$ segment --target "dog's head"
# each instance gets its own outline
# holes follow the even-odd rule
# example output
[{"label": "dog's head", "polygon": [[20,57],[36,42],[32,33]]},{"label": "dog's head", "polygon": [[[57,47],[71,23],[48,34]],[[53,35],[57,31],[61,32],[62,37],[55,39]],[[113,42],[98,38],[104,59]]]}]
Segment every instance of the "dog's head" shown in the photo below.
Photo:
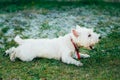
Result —
[{"label": "dog's head", "polygon": [[101,38],[100,34],[98,34],[94,32],[93,33],[93,29],[89,29],[87,28],[81,27],[77,25],[76,28],[77,29],[72,29],[72,31],[73,37],[75,42],[79,47],[82,46],[88,49],[93,49],[94,45],[99,42],[100,38]]}]

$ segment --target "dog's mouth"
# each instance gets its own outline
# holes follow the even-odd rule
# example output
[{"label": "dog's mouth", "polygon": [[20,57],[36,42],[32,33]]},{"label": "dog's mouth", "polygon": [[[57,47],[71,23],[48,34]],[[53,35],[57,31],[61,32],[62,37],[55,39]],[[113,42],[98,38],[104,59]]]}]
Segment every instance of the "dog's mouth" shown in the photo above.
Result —
[{"label": "dog's mouth", "polygon": [[90,45],[89,48],[90,50],[94,49],[94,45]]}]

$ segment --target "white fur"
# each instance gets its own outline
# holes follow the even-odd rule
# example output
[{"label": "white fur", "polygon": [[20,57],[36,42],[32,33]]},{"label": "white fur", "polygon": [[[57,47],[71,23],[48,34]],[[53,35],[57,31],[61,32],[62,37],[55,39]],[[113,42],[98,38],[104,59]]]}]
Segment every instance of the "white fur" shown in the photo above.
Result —
[{"label": "white fur", "polygon": [[[10,59],[11,61],[15,61],[15,58],[18,58],[23,61],[31,61],[35,58],[38,57],[52,59],[62,60],[62,62],[69,64],[73,64],[77,66],[82,66],[83,64],[79,61],[78,61],[72,57],[78,58],[77,57],[75,53],[75,49],[71,41],[72,38],[74,42],[78,47],[82,46],[86,48],[90,49],[90,46],[92,46],[100,40],[98,39],[100,35],[93,32],[93,30],[85,28],[82,28],[77,25],[76,28],[71,31],[72,32],[62,37],[51,39],[22,39],[18,36],[14,39],[19,45],[19,46],[15,48],[16,47],[13,47],[8,50],[6,50],[6,54],[10,54]],[[89,55],[85,54],[81,54],[80,53],[81,57],[85,58],[90,57]],[[91,37],[88,37],[89,34],[91,34]]]}]

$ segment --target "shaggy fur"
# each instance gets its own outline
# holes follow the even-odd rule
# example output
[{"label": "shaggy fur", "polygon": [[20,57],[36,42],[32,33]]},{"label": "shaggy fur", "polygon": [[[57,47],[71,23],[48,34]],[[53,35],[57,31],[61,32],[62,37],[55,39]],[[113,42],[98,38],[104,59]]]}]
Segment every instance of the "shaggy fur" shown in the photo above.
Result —
[{"label": "shaggy fur", "polygon": [[[71,38],[75,44],[79,47],[83,46],[84,47],[88,49],[92,49],[95,44],[98,43],[100,35],[92,31],[94,30],[91,29],[83,28],[77,25],[76,28],[77,29],[73,29],[72,28],[71,33],[70,33],[62,37],[51,39],[22,39],[18,36],[14,38],[15,42],[19,44],[19,46],[15,48],[16,47],[9,48],[11,49],[6,50],[6,54],[9,54],[10,55],[10,59],[11,61],[15,61],[15,58],[18,58],[23,61],[31,61],[35,58],[37,57],[44,58],[62,60],[62,62],[69,64],[73,64],[77,66],[82,66],[83,64],[79,61],[73,58],[77,58],[76,54],[75,53],[75,48],[71,41]],[[81,54],[80,52],[80,56],[84,58],[90,57],[90,56],[86,54]]]}]

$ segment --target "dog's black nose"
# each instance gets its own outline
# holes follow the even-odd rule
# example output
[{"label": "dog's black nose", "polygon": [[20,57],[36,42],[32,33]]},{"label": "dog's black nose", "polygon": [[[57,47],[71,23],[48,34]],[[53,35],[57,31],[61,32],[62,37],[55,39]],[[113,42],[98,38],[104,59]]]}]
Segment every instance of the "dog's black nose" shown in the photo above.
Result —
[{"label": "dog's black nose", "polygon": [[99,36],[99,40],[100,39],[103,37]]}]

